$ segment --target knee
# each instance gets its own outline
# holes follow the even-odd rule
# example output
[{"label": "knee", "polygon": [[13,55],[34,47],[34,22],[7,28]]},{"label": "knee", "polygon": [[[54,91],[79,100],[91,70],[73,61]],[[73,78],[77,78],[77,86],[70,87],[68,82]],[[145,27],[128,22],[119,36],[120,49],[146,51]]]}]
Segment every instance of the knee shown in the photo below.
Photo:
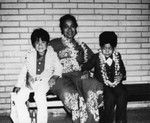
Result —
[{"label": "knee", "polygon": [[122,91],[122,92],[118,94],[118,100],[122,102],[122,101],[126,102],[127,100],[127,92],[126,91]]},{"label": "knee", "polygon": [[87,100],[86,98],[88,104],[89,103],[93,103],[91,104],[98,103],[98,101],[102,102],[102,91],[99,91],[95,92],[90,90],[89,92],[88,90],[87,96]]},{"label": "knee", "polygon": [[113,103],[114,101],[114,96],[112,95],[104,95],[104,100],[109,103]]},{"label": "knee", "polygon": [[16,98],[14,100],[15,104],[25,104],[27,100],[26,97],[22,96],[18,94],[17,94]]},{"label": "knee", "polygon": [[73,93],[65,92],[63,95],[63,101],[66,106],[71,109],[76,110],[78,109],[78,104],[79,94],[77,93]]},{"label": "knee", "polygon": [[104,104],[105,108],[110,109],[112,108],[113,109],[115,105],[115,102],[113,97],[107,97],[107,99],[104,99]]}]

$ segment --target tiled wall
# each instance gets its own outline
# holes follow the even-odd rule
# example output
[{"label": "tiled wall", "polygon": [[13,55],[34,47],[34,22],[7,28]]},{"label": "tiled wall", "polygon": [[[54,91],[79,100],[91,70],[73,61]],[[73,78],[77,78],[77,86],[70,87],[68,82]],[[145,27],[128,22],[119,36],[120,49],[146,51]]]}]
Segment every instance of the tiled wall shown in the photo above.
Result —
[{"label": "tiled wall", "polygon": [[98,36],[102,31],[111,30],[115,31],[119,37],[118,42],[118,49],[121,53],[127,70],[127,79],[126,84],[141,83],[150,83],[150,0],[0,0],[0,113],[10,113],[10,92],[15,83],[16,83],[19,72],[22,65],[24,53],[30,48],[30,37],[32,30],[38,27],[41,27],[47,30],[52,38],[58,37],[60,36],[59,23],[59,18],[63,15],[69,13],[75,15],[78,21],[79,26],[78,31],[78,39],[86,43],[90,46],[95,53],[99,47],[98,42]]}]

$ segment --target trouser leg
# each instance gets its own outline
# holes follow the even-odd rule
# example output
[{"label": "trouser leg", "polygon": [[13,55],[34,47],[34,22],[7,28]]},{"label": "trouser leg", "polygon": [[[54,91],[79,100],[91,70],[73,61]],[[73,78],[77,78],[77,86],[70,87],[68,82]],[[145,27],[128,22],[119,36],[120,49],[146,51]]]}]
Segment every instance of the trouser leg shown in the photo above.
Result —
[{"label": "trouser leg", "polygon": [[107,87],[105,88],[104,89],[104,122],[107,123],[113,123],[114,115],[115,100],[114,94],[113,93],[111,89],[112,88]]},{"label": "trouser leg", "polygon": [[88,115],[88,121],[87,119],[86,123],[95,123],[99,122],[100,118],[99,109],[100,104],[102,107],[103,99],[103,87],[97,80],[90,78],[82,80],[83,84],[82,86],[83,92],[83,93],[87,107]]},{"label": "trouser leg", "polygon": [[127,123],[127,93],[126,89],[122,86],[118,87],[120,86],[118,86],[115,91],[117,99],[116,97],[116,122],[118,123],[122,122],[120,123]]},{"label": "trouser leg", "polygon": [[28,88],[21,88],[21,89],[17,94],[17,96],[15,102],[16,107],[19,121],[19,123],[30,123],[31,122],[31,118],[30,118],[28,109],[26,105],[26,101],[27,101],[29,97],[30,91]]},{"label": "trouser leg", "polygon": [[67,78],[68,79],[64,78],[59,78],[56,83],[51,90],[54,94],[58,95],[59,99],[63,102],[64,106],[69,113],[71,113],[73,123],[80,123],[80,116],[79,112],[80,114],[79,105],[79,94],[77,90],[75,85],[74,84],[71,80]]},{"label": "trouser leg", "polygon": [[37,107],[37,123],[47,123],[48,117],[47,107],[46,94],[41,94],[37,93],[39,94],[35,94],[35,99]]},{"label": "trouser leg", "polygon": [[99,112],[100,118],[99,123],[104,123],[104,107],[99,107]]},{"label": "trouser leg", "polygon": [[48,86],[46,83],[44,86],[44,82],[40,81],[42,82],[37,83],[37,85],[34,85],[35,98],[34,96],[37,107],[37,123],[47,123],[48,119],[47,105],[46,94],[48,90]]}]

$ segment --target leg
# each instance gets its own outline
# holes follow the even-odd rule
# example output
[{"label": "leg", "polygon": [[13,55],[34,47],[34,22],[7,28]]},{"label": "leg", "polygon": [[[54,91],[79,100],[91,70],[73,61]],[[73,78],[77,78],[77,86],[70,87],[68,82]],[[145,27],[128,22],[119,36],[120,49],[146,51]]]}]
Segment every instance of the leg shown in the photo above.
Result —
[{"label": "leg", "polygon": [[88,118],[87,123],[95,123],[99,122],[100,118],[99,111],[99,105],[101,108],[103,101],[103,85],[99,82],[94,79],[90,78],[89,79],[85,79],[81,81],[83,82],[82,84],[82,88],[84,97],[86,102],[88,113]]},{"label": "leg", "polygon": [[113,93],[113,88],[107,87],[105,85],[104,90],[104,122],[107,123],[113,123],[114,115],[115,100],[114,93],[113,95],[114,91]]},{"label": "leg", "polygon": [[125,86],[121,84],[119,85],[115,88],[115,93],[117,98],[116,101],[116,122],[119,123],[127,123],[127,115],[126,117],[127,113],[127,91],[125,87],[123,87]]},{"label": "leg", "polygon": [[58,79],[56,85],[55,84],[54,89],[55,91],[53,92],[57,92],[55,94],[59,96],[59,97],[62,101],[64,104],[64,105],[69,112],[71,112],[72,116],[72,119],[73,123],[85,123],[86,120],[87,122],[87,116],[88,118],[87,114],[86,105],[84,101],[84,99],[81,94],[78,90],[77,86],[75,82],[76,81],[71,78],[71,79],[67,77],[66,79],[66,77],[64,78]]},{"label": "leg", "polygon": [[100,118],[99,123],[104,123],[104,107],[99,107],[99,112]]},{"label": "leg", "polygon": [[46,98],[46,94],[38,94],[40,93],[36,94],[35,92],[35,99],[37,107],[37,123],[47,123],[48,119],[47,104]]},{"label": "leg", "polygon": [[38,83],[37,81],[37,85],[34,85],[35,100],[37,107],[37,123],[47,123],[48,119],[47,105],[46,94],[48,90],[48,86],[43,84],[45,83],[41,81],[41,82]]},{"label": "leg", "polygon": [[79,108],[80,112],[79,113],[80,119],[80,123],[86,123],[90,122],[95,123],[93,122],[92,122],[92,118],[93,118],[91,114],[88,110],[85,96],[87,93],[84,93],[83,85],[84,85],[82,80],[81,77],[81,73],[79,72],[74,72],[72,75],[71,79],[74,84],[76,88],[78,93],[79,93],[78,104],[79,104]]},{"label": "leg", "polygon": [[52,89],[52,92],[54,92],[54,94],[58,95],[58,96],[63,103],[68,112],[71,112],[72,116],[72,119],[73,123],[80,123],[80,117],[79,112],[80,114],[79,107],[79,94],[75,86],[72,81],[68,80],[70,79],[63,78],[59,78],[61,79],[58,79],[55,85]]},{"label": "leg", "polygon": [[21,88],[19,92],[18,91],[17,96],[15,102],[15,103],[17,110],[18,117],[19,123],[30,123],[31,122],[31,118],[30,118],[28,110],[26,104],[25,104],[29,97],[30,90],[28,88],[24,87],[25,88]]}]

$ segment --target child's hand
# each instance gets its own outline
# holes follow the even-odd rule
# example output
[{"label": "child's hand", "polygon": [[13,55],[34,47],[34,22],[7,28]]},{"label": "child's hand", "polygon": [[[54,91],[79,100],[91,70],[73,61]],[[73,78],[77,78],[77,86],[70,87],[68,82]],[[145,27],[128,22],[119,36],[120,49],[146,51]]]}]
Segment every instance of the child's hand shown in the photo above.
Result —
[{"label": "child's hand", "polygon": [[37,75],[34,79],[34,81],[42,81],[42,79],[40,75]]},{"label": "child's hand", "polygon": [[118,82],[116,81],[112,83],[113,85],[112,86],[113,88],[117,86],[118,84]]},{"label": "child's hand", "polygon": [[119,75],[115,77],[115,80],[113,84],[115,88],[115,86],[116,86],[121,82],[122,78],[122,74],[119,74]]},{"label": "child's hand", "polygon": [[114,87],[114,85],[111,81],[107,80],[106,83],[106,85],[110,87]]},{"label": "child's hand", "polygon": [[115,81],[118,82],[120,82],[121,81],[123,76],[122,75],[121,73],[115,77]]},{"label": "child's hand", "polygon": [[33,83],[34,81],[34,79],[31,75],[31,74],[28,73],[28,83]]},{"label": "child's hand", "polygon": [[13,92],[18,93],[19,92],[21,88],[19,87],[14,87],[13,90]]}]

